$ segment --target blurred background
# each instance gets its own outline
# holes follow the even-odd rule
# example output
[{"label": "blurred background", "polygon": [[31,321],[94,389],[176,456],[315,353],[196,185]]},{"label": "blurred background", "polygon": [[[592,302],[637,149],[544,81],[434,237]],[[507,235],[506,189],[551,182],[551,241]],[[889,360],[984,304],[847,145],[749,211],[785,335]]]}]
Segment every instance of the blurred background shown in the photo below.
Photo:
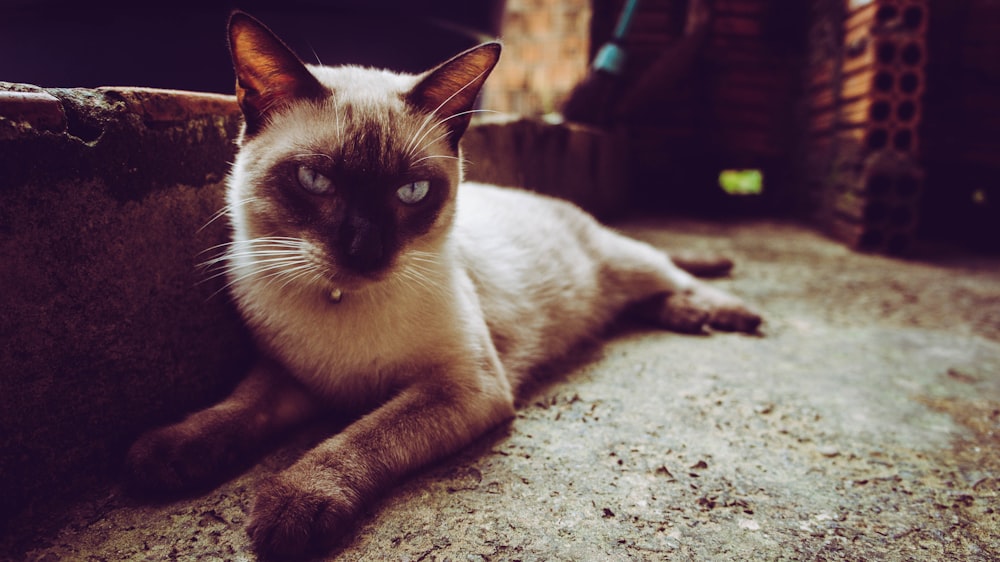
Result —
[{"label": "blurred background", "polygon": [[[140,86],[231,93],[233,81],[224,31],[229,10],[240,7],[266,22],[307,62],[372,65],[413,72],[423,70],[474,44],[500,36],[506,51],[484,94],[486,108],[529,116],[559,113],[624,136],[629,152],[629,188],[637,208],[729,216],[751,214],[805,216],[857,249],[904,253],[918,237],[952,240],[987,250],[1000,248],[1000,56],[1000,4],[992,0],[637,0],[627,32],[617,42],[627,57],[619,74],[594,73],[589,64],[619,26],[630,0],[274,0],[80,3],[63,0],[8,0],[0,4],[0,80],[55,87]],[[574,114],[563,110],[574,96],[583,103]]]}]

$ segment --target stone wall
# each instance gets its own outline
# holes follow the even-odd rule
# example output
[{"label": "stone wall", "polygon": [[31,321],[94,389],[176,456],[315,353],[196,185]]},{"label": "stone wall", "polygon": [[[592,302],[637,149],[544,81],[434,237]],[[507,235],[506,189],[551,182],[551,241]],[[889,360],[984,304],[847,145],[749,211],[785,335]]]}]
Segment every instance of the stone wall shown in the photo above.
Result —
[{"label": "stone wall", "polygon": [[232,97],[146,90],[47,90],[4,83],[0,98],[0,255],[5,270],[0,282],[0,366],[0,517],[10,517],[30,500],[47,500],[114,473],[126,445],[146,426],[162,423],[223,393],[245,367],[250,353],[248,342],[218,280],[212,280],[196,266],[207,256],[200,252],[226,240],[225,221],[207,222],[223,204],[221,180],[233,155],[239,116]]}]

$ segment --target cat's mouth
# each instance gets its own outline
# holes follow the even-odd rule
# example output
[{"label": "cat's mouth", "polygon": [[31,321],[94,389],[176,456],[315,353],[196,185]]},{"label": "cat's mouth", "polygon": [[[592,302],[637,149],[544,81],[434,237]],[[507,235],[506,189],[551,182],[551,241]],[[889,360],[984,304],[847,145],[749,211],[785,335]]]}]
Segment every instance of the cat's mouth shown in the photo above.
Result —
[{"label": "cat's mouth", "polygon": [[309,263],[312,271],[311,281],[319,286],[326,293],[331,295],[339,294],[342,299],[343,293],[354,292],[359,292],[379,283],[389,276],[389,267],[383,269],[368,271],[356,271],[349,267],[344,266],[333,259],[317,245],[313,243],[307,242],[303,245],[301,254],[304,260]]},{"label": "cat's mouth", "polygon": [[332,303],[338,303],[352,294],[361,294],[387,284],[401,283],[425,289],[432,289],[438,282],[438,277],[435,273],[437,261],[432,254],[425,252],[412,252],[412,254],[387,267],[376,272],[355,273],[349,270],[335,269],[326,264],[322,266],[324,272],[321,289],[326,299]]},{"label": "cat's mouth", "polygon": [[356,273],[346,269],[336,268],[326,263],[316,263],[319,274],[316,278],[321,290],[330,302],[339,302],[349,293],[361,293],[382,283],[392,276],[390,269],[374,272]]}]

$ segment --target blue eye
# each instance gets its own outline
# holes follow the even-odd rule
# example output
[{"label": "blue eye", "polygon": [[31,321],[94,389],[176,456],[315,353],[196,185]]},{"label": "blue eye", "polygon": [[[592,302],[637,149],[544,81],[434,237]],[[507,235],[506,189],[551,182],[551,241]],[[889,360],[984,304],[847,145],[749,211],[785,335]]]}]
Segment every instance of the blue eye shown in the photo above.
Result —
[{"label": "blue eye", "polygon": [[430,186],[430,182],[425,180],[415,182],[404,185],[397,189],[396,194],[399,200],[407,204],[416,204],[425,198],[429,191]]},{"label": "blue eye", "polygon": [[300,165],[298,169],[297,178],[301,186],[307,191],[316,195],[323,195],[332,192],[333,188],[332,181],[327,177],[313,169],[304,165]]}]

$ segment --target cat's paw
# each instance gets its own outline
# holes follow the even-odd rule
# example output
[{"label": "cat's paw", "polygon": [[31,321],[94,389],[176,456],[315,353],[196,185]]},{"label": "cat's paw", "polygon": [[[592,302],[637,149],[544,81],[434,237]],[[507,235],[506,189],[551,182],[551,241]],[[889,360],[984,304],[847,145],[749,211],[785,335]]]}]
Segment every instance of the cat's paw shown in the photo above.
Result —
[{"label": "cat's paw", "polygon": [[141,436],[131,447],[126,458],[126,472],[127,484],[134,493],[155,496],[169,496],[198,489],[216,482],[235,462],[235,452],[219,436],[193,430],[182,423],[151,431]]},{"label": "cat's paw", "polygon": [[675,251],[670,253],[670,257],[675,265],[697,277],[708,278],[722,277],[728,275],[731,271],[734,265],[732,260],[726,257],[720,255],[703,252],[687,251]]},{"label": "cat's paw", "polygon": [[748,305],[738,298],[725,292],[706,285],[699,285],[691,289],[669,295],[664,301],[660,316],[661,323],[668,329],[686,333],[703,333],[706,328],[724,331],[734,331],[748,333],[756,333],[762,321],[762,317]]},{"label": "cat's paw", "polygon": [[247,529],[248,534],[257,552],[267,559],[293,559],[330,550],[344,535],[349,528],[357,509],[357,499],[329,479],[324,471],[318,470],[314,473],[294,466],[266,482],[258,488]]}]

